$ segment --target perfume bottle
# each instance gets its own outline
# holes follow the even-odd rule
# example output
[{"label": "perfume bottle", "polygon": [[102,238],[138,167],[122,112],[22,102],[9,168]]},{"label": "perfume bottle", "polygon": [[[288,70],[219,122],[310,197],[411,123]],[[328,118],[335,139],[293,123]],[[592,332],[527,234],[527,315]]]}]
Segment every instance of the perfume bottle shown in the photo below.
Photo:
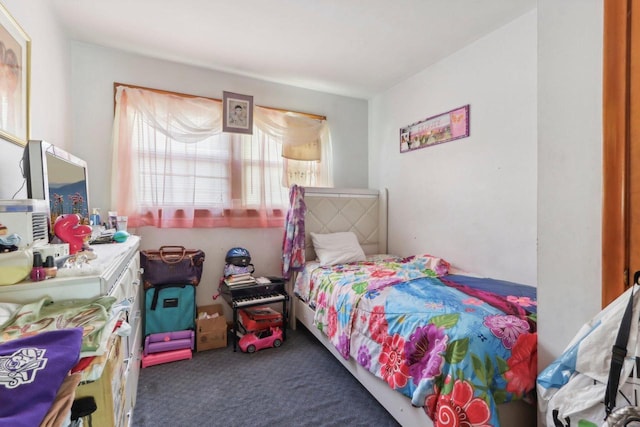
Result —
[{"label": "perfume bottle", "polygon": [[45,280],[46,276],[45,270],[43,266],[42,257],[39,252],[35,252],[33,256],[33,267],[30,274],[31,281],[40,281]]}]

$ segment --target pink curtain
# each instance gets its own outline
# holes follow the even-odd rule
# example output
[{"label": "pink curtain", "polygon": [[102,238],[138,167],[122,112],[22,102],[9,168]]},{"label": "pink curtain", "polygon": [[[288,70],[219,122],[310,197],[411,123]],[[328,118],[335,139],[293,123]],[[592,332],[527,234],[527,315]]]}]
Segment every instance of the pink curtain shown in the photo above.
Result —
[{"label": "pink curtain", "polygon": [[[309,185],[305,180],[312,179],[311,186],[331,186],[329,132],[324,122],[311,123],[286,113],[258,107],[254,109],[254,135],[222,133],[222,106],[220,101],[164,93],[119,85],[116,92],[116,107],[113,132],[112,205],[120,215],[128,215],[131,228],[148,225],[167,228],[188,228],[231,227],[244,228],[283,227],[288,201],[288,187],[296,182],[287,172],[292,169],[305,170],[301,176],[302,184]],[[285,159],[282,155],[285,146],[302,146],[316,140],[321,146],[319,159],[307,161]]]}]

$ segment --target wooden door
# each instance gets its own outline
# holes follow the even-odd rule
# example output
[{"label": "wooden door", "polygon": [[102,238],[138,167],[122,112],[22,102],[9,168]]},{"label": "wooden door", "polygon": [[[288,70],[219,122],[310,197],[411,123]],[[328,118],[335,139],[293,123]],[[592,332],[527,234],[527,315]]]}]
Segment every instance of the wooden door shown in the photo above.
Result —
[{"label": "wooden door", "polygon": [[603,99],[603,200],[602,305],[605,306],[627,289],[632,281],[634,272],[640,270],[640,4],[629,0],[605,0],[604,5]]},{"label": "wooden door", "polygon": [[628,220],[629,224],[628,255],[629,286],[633,280],[634,272],[640,271],[640,8],[638,1],[630,2],[635,7],[630,20],[631,30],[629,52],[630,63],[629,72],[629,103],[630,107],[629,122],[629,159],[628,176],[629,204],[630,208]]}]

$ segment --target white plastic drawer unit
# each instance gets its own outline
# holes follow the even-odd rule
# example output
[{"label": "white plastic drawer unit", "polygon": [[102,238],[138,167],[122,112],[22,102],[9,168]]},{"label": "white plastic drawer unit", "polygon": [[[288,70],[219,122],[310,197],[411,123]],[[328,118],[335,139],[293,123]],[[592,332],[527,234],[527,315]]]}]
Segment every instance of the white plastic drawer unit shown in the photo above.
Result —
[{"label": "white plastic drawer unit", "polygon": [[58,277],[37,282],[33,282],[28,279],[17,284],[0,286],[0,302],[8,302],[21,303],[35,300],[47,295],[54,300],[94,298],[103,295],[110,295],[129,298],[137,294],[139,263],[137,251],[141,240],[138,236],[131,236],[123,243],[93,245],[92,248],[97,257],[90,262],[92,274],[86,275],[70,275],[59,272]]}]

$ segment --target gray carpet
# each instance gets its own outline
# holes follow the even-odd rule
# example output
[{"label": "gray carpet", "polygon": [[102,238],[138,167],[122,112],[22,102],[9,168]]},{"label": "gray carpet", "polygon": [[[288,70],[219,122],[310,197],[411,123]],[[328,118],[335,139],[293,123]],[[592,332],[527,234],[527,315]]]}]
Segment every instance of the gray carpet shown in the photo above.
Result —
[{"label": "gray carpet", "polygon": [[287,339],[280,348],[263,350],[252,354],[233,352],[231,342],[226,348],[194,353],[193,359],[148,367],[141,370],[132,426],[136,427],[185,426],[393,426],[399,425],[348,372],[302,325],[295,331],[287,330]]}]

